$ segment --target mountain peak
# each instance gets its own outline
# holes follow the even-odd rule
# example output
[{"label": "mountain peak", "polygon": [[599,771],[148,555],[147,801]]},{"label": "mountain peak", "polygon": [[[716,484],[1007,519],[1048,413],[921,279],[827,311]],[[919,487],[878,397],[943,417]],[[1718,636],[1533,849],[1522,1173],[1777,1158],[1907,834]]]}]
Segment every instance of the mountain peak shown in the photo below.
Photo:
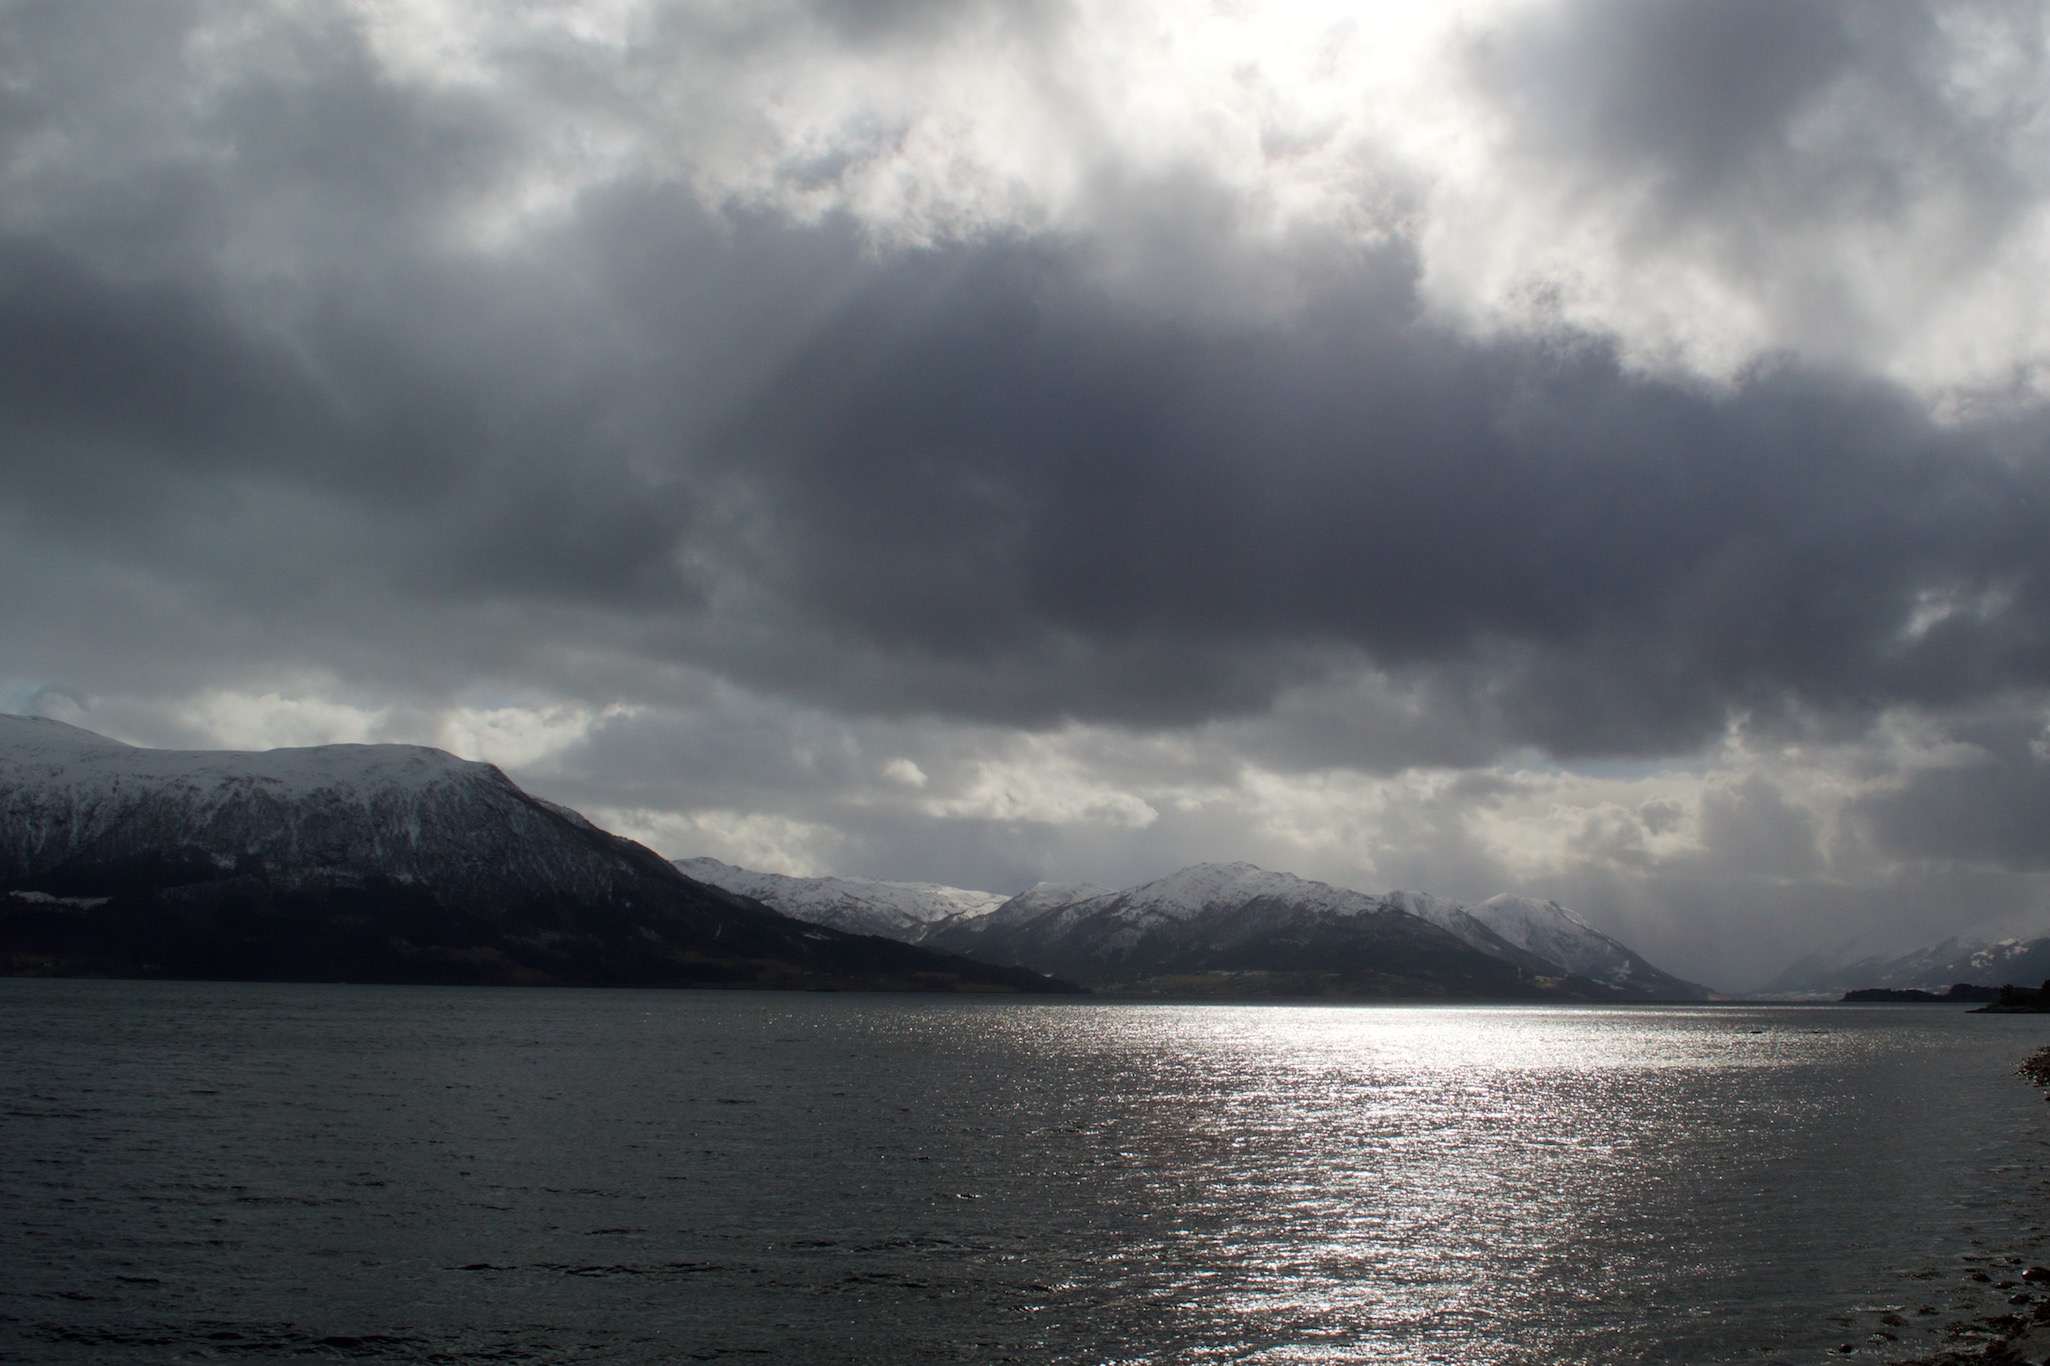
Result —
[{"label": "mountain peak", "polygon": [[1243,905],[1261,900],[1279,900],[1341,914],[1356,914],[1387,909],[1382,898],[1283,872],[1271,871],[1245,861],[1194,864],[1162,877],[1113,895],[1121,914],[1185,919],[1219,907]]},{"label": "mountain peak", "polygon": [[1581,917],[1555,900],[1542,900],[1505,893],[1497,895],[1479,903],[1475,910],[1487,923],[1496,924],[1518,920],[1534,924],[1549,924],[1573,927],[1578,930],[1596,933]]}]

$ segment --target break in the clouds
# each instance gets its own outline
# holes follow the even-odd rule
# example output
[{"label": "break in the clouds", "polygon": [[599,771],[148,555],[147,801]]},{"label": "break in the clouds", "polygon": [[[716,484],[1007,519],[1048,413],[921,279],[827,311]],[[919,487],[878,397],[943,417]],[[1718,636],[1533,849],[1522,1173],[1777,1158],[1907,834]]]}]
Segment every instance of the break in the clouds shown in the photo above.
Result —
[{"label": "break in the clouds", "polygon": [[1560,896],[1681,972],[1739,986],[1824,941],[2050,919],[2050,414],[2050,140],[2045,21],[2034,6],[1740,0],[1402,5],[1087,3],[178,3],[0,6],[0,700],[157,744],[422,739],[485,758],[674,854],[1011,889],[1041,877],[1127,883],[1201,857],[1243,857],[1345,882]]}]

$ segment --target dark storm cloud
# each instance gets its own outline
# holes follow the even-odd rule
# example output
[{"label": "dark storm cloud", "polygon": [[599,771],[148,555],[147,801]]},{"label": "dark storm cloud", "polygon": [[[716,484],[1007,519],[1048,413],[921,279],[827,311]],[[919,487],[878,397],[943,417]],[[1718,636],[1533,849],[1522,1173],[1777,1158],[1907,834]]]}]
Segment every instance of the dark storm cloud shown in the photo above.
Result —
[{"label": "dark storm cloud", "polygon": [[[442,602],[569,601],[602,607],[688,604],[693,590],[675,559],[687,501],[634,463],[643,454],[629,426],[645,405],[619,401],[633,361],[610,348],[588,297],[566,302],[559,282],[448,249],[446,215],[507,172],[508,142],[477,100],[399,88],[380,74],[355,29],[334,14],[272,15],[252,59],[207,100],[171,79],[210,8],[21,6],[8,15],[16,187],[0,235],[0,457],[19,550],[60,529],[69,555],[86,542],[189,599],[193,648],[219,649],[226,616],[267,617],[259,639],[230,642],[230,654],[299,661],[333,647],[359,663],[383,634],[401,660],[416,653],[413,618]],[[44,636],[61,620],[47,598],[19,604]],[[100,624],[167,605],[109,602]],[[307,574],[354,590],[308,600]],[[171,661],[138,658],[145,676]]]},{"label": "dark storm cloud", "polygon": [[[1084,233],[987,232],[930,248],[889,248],[845,216],[807,225],[767,208],[716,207],[631,158],[496,247],[466,238],[532,174],[539,117],[502,92],[397,80],[354,25],[323,9],[274,14],[202,95],[179,54],[211,9],[16,6],[7,12],[12,194],[0,226],[0,443],[17,559],[94,556],[157,582],[154,599],[108,584],[98,619],[190,614],[133,640],[185,639],[214,659],[411,678],[423,660],[580,687],[563,654],[603,654],[617,695],[659,694],[679,662],[839,709],[1040,725],[1068,717],[1168,726],[1263,712],[1289,687],[1371,668],[1410,706],[1377,737],[1330,737],[1334,759],[1473,762],[1528,744],[1566,755],[1675,752],[1718,734],[1733,712],[1854,726],[1889,704],[1950,705],[2045,678],[2045,466],[2037,414],[1949,427],[1886,382],[1787,360],[1722,391],[1635,373],[1597,336],[1474,339],[1425,310],[1415,243],[1305,235],[1288,276],[1307,302],[1251,321],[1158,300],[1229,273],[1242,206],[1196,169],[1100,174],[1087,192],[1125,257]],[[1480,68],[1548,156],[1640,168],[1683,200],[1755,167],[1841,75],[1913,52],[1918,12],[1728,3],[1676,11],[1580,4],[1500,40]],[[75,584],[28,583],[12,610],[38,652],[21,670],[59,683],[99,646],[63,638]],[[961,22],[913,5],[821,10],[818,41],[915,46]],[[594,74],[559,52],[521,67],[562,100]],[[687,53],[702,31],[681,20],[649,29],[654,46]],[[1134,261],[1153,272],[1138,302],[1105,280]],[[1009,31],[1051,30],[1036,10]],[[589,104],[632,99],[628,80]],[[172,666],[135,655],[136,677]]]},{"label": "dark storm cloud", "polygon": [[[855,301],[724,436],[728,476],[745,484],[765,582],[814,621],[917,656],[987,659],[992,669],[1045,668],[1026,651],[1045,638],[1077,645],[1041,693],[1050,711],[1167,721],[1264,700],[1206,684],[1211,660],[1284,657],[1303,644],[1344,644],[1386,668],[1421,674],[1432,699],[1487,719],[1500,736],[1574,752],[1687,746],[1720,729],[1730,709],[1863,709],[1895,701],[1949,702],[2043,670],[2045,471],[1977,431],[1938,428],[1885,387],[1788,369],[1723,396],[1627,376],[1599,345],[1464,344],[1409,317],[1397,273],[1338,287],[1287,330],[1226,333],[1135,320],[1091,300],[1035,254],[986,249],[918,257]],[[1097,671],[1098,659],[1132,660],[1152,641],[1174,682]],[[1973,603],[1991,592],[1996,608],[1953,611],[1911,630],[1918,594]]]}]

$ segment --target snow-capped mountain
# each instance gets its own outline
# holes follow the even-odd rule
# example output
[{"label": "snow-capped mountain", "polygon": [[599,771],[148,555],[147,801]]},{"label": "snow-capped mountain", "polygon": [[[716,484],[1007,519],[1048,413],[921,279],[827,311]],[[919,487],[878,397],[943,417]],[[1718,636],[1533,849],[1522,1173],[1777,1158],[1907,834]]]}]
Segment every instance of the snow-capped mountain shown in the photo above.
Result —
[{"label": "snow-capped mountain", "polygon": [[1373,897],[1240,864],[1196,865],[1139,887],[1045,907],[1003,908],[989,916],[944,927],[929,942],[1000,963],[1060,963],[1063,976],[1124,989],[1203,991],[1220,989],[1295,994],[1509,996],[1541,994],[1518,967],[1474,949],[1441,929]]},{"label": "snow-capped mountain", "polygon": [[253,977],[293,980],[474,981],[1044,989],[1045,981],[880,939],[851,936],[789,919],[756,902],[687,878],[655,853],[523,791],[495,768],[422,747],[343,745],[251,753],[138,749],[55,721],[0,715],[0,971],[12,973]]},{"label": "snow-capped mountain", "polygon": [[1022,893],[1003,902],[992,914],[991,924],[1015,925],[1046,911],[1115,894],[1112,889],[1085,883],[1064,883],[1041,881]]},{"label": "snow-capped mountain", "polygon": [[[1575,980],[1556,989],[1606,999],[1703,1000],[1707,989],[1666,974],[1556,903],[1504,896],[1472,906],[1416,892],[1366,893],[1239,863],[1195,865],[1140,887],[1119,892],[1090,885],[1043,882],[1006,901],[992,894],[920,884],[762,875],[704,858],[677,862],[686,873],[759,899],[801,920],[884,933],[993,961],[1022,964],[1101,984],[1209,972],[1382,975],[1385,990],[1438,995],[1453,979],[1464,983],[1463,994],[1533,995],[1552,989],[1541,982]],[[1262,989],[1263,981],[1245,979],[1247,991]]]},{"label": "snow-capped mountain", "polygon": [[1939,992],[1956,983],[1990,986],[2012,985],[2034,987],[2050,978],[2050,936],[2025,939],[2009,938],[1994,942],[1952,938],[1899,955],[1818,952],[1802,957],[1759,990],[1763,995],[1835,997],[1846,991],[1862,988],[1916,989]]},{"label": "snow-capped mountain", "polygon": [[[1071,900],[1034,890],[984,917],[943,924],[925,942],[999,962],[1025,964],[1090,982],[1127,985],[1152,979],[1188,989],[1191,977],[1220,974],[1288,976],[1296,989],[1312,990],[1311,979],[1327,980],[1334,990],[1364,994],[1525,996],[1564,995],[1592,999],[1701,999],[1707,992],[1658,971],[1573,918],[1495,904],[1484,911],[1416,893],[1374,895],[1239,863],[1195,865],[1139,887]],[[1605,975],[1596,978],[1574,971],[1531,945],[1567,950]],[[1529,945],[1494,928],[1496,919]]]},{"label": "snow-capped mountain", "polygon": [[199,884],[258,869],[271,883],[299,888],[359,886],[372,874],[405,885],[432,886],[443,900],[482,903],[520,897],[538,885],[581,897],[600,895],[618,877],[618,843],[578,815],[525,794],[495,768],[424,747],[339,745],[257,752],[156,750],[134,747],[54,721],[0,715],[0,878],[48,887],[116,887],[127,873],[177,863],[180,878]]},{"label": "snow-capped mountain", "polygon": [[913,943],[920,942],[937,924],[989,914],[1007,901],[1003,895],[926,883],[890,882],[842,877],[799,877],[751,871],[708,857],[674,860],[675,866],[690,878],[756,899],[791,917],[855,933],[880,935]]},{"label": "snow-capped mountain", "polygon": [[1648,999],[1698,999],[1707,995],[1706,989],[1663,972],[1618,941],[1594,929],[1560,903],[1502,894],[1476,904],[1461,904],[1422,894],[1395,892],[1390,899],[1488,952],[1500,941],[1562,972]]}]

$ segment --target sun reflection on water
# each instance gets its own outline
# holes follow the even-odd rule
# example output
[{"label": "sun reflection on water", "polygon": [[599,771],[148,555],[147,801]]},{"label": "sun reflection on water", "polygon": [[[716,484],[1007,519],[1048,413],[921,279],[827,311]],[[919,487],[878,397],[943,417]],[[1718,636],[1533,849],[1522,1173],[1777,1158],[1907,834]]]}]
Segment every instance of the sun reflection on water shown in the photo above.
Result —
[{"label": "sun reflection on water", "polygon": [[[1774,1294],[1773,1269],[1732,1267],[1723,1240],[1729,1224],[1775,1217],[1787,1166],[1830,1161],[1828,1142],[1816,1150],[1817,1122],[1842,1100],[1842,1069],[1873,1042],[1789,1022],[1786,1012],[1524,1008],[1200,1007],[1131,1010],[1067,1036],[1070,1047],[1108,1050],[1124,1060],[1137,1109],[1172,1134],[1176,1161],[1142,1173],[1123,1198],[1164,1213],[1151,1237],[1129,1251],[1134,1285],[1179,1332],[1187,1359],[1312,1362],[1377,1360],[1556,1361],[1600,1358],[1604,1339],[1663,1319],[1674,1342],[1713,1341],[1728,1299]],[[1135,1134],[1118,1154],[1139,1165],[1151,1148]],[[1761,1068],[1788,1073],[1785,1086],[1743,1081]],[[1154,1285],[1148,1266],[1182,1268]]]}]

